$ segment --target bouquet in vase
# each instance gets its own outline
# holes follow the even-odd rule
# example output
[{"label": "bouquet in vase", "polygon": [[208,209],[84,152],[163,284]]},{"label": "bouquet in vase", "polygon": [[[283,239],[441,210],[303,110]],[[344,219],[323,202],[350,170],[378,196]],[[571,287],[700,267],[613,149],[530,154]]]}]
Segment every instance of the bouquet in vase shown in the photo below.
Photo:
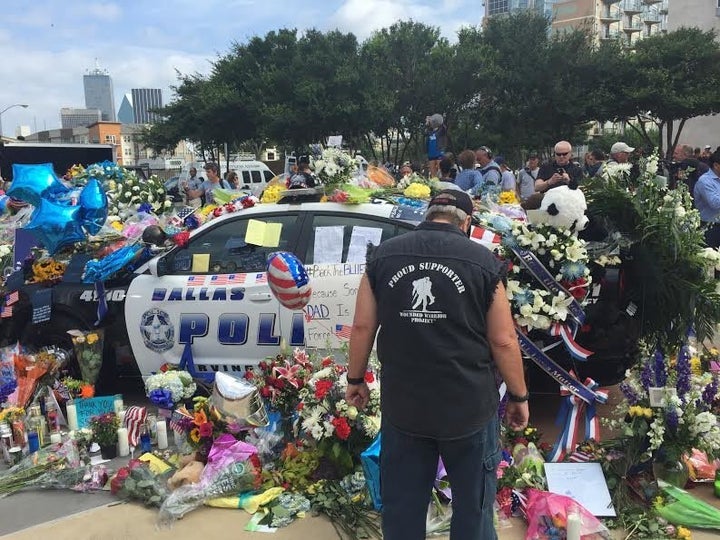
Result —
[{"label": "bouquet in vase", "polygon": [[615,423],[615,427],[620,427],[627,438],[645,447],[643,458],[666,461],[678,461],[695,448],[706,453],[710,459],[720,455],[720,428],[717,417],[712,411],[714,403],[718,397],[718,374],[693,372],[690,352],[688,346],[682,346],[676,357],[668,355],[659,350],[647,355],[639,365],[628,371],[626,380],[621,384],[620,388],[625,398],[618,407],[618,413],[628,419],[624,424]]}]

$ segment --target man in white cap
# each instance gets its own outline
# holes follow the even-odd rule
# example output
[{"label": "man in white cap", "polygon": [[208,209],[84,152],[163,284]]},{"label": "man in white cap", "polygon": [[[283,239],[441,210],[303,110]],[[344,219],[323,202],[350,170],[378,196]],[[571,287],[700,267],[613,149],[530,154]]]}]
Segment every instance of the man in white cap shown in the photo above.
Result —
[{"label": "man in white cap", "polygon": [[610,162],[623,163],[628,163],[630,160],[630,155],[634,152],[635,148],[631,147],[624,142],[617,142],[612,145],[610,152],[611,158]]}]

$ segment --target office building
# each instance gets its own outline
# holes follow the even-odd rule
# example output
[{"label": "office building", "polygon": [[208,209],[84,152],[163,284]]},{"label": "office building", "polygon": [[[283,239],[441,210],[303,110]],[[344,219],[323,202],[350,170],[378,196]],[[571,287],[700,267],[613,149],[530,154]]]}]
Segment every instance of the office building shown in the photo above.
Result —
[{"label": "office building", "polygon": [[[713,29],[720,36],[720,0],[685,0],[681,2],[676,0],[669,5],[668,22],[668,29],[672,31],[684,27],[697,27],[705,31]],[[702,148],[706,145],[710,145],[714,151],[720,144],[720,115],[693,118],[687,121],[684,126],[680,138],[680,143]]]},{"label": "office building", "polygon": [[132,89],[131,92],[132,105],[134,113],[134,123],[139,124],[150,124],[155,122],[159,116],[155,113],[151,112],[151,110],[162,108],[162,100],[161,89],[151,89],[143,88],[141,89]]},{"label": "office building", "polygon": [[60,111],[61,127],[64,129],[70,129],[78,127],[86,127],[101,120],[102,112],[98,109],[61,108]]},{"label": "office building", "polygon": [[130,124],[134,123],[134,111],[132,103],[132,95],[129,93],[125,93],[121,105],[118,111],[117,119],[119,123],[126,124]]},{"label": "office building", "polygon": [[112,80],[107,70],[103,70],[97,67],[83,76],[84,83],[85,105],[87,109],[99,109],[101,112],[101,121],[116,122],[116,117],[114,95]]}]

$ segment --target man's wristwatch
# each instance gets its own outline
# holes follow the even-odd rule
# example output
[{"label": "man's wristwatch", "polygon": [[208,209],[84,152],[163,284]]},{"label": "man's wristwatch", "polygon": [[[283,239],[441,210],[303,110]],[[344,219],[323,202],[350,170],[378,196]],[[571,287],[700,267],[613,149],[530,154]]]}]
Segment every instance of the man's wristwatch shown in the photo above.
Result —
[{"label": "man's wristwatch", "polygon": [[355,378],[351,377],[347,377],[347,381],[348,385],[359,385],[364,383],[366,378],[362,377]]},{"label": "man's wristwatch", "polygon": [[517,403],[521,403],[526,402],[529,400],[530,394],[528,391],[524,396],[519,396],[515,395],[509,391],[507,393],[508,399],[509,401]]}]

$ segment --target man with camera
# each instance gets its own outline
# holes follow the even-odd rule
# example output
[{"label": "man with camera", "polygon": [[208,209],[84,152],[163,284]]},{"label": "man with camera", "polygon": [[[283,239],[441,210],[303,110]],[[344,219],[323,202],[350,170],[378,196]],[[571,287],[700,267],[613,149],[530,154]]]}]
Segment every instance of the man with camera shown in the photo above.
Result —
[{"label": "man with camera", "polygon": [[582,179],[583,173],[580,166],[572,162],[572,145],[567,141],[559,141],[554,148],[554,159],[550,162],[545,163],[540,167],[535,184],[535,188],[537,192],[545,192],[553,188],[573,183],[578,185]]}]

